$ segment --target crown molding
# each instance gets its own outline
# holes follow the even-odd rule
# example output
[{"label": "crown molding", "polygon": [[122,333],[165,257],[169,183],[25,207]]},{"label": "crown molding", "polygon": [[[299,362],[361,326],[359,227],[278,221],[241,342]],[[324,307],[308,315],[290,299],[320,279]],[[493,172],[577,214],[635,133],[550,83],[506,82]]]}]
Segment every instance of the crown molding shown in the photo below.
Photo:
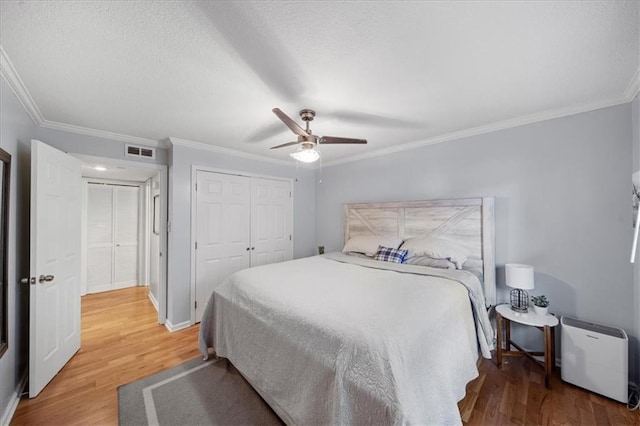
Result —
[{"label": "crown molding", "polygon": [[[164,140],[167,141],[172,145],[213,152],[263,162],[267,162],[290,167],[296,167],[296,162],[278,159],[256,154],[208,144],[200,142],[192,141],[175,137],[170,137]],[[312,167],[309,167],[303,163],[299,165],[306,168],[314,168],[316,163],[312,163]]]},{"label": "crown molding", "polygon": [[96,137],[117,141],[158,148],[167,148],[167,146],[161,141],[131,136],[108,131],[100,130],[62,123],[45,120],[38,126],[45,128]]},{"label": "crown molding", "polygon": [[0,74],[10,87],[19,101],[23,106],[30,117],[36,125],[40,125],[45,121],[40,111],[14,67],[11,61],[8,57],[2,45],[0,45]]},{"label": "crown molding", "polygon": [[434,137],[412,142],[402,144],[336,160],[324,162],[323,166],[328,167],[396,153],[435,144],[497,131],[535,123],[558,118],[566,117],[617,105],[628,103],[634,98],[628,99],[627,94],[627,90],[623,96],[605,101],[586,104],[579,106],[567,108],[562,108],[523,116],[512,119],[489,124],[454,132]]}]

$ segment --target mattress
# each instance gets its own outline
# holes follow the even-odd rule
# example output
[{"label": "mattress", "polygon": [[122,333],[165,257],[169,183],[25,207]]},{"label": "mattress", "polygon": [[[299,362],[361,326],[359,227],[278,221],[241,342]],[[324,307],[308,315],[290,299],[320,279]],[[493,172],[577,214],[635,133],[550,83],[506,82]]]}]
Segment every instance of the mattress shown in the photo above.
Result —
[{"label": "mattress", "polygon": [[205,309],[200,331],[200,348],[206,358],[214,351],[217,356],[228,358],[288,424],[456,424],[461,422],[456,402],[464,397],[466,384],[478,375],[476,364],[478,353],[490,358],[493,332],[486,313],[481,285],[473,273],[387,263],[333,253],[244,270],[233,275],[215,290]]}]

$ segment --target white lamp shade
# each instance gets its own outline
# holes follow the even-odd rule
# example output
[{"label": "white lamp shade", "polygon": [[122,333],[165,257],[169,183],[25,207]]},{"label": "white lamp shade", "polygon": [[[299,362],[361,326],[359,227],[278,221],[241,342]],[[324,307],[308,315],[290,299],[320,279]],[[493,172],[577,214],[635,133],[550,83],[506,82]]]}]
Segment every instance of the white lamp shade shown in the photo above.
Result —
[{"label": "white lamp shade", "polygon": [[301,147],[301,148],[294,152],[289,155],[298,161],[307,163],[311,163],[317,161],[320,157],[320,152],[313,148],[310,149]]},{"label": "white lamp shade", "polygon": [[532,266],[520,264],[505,264],[506,276],[506,285],[513,288],[528,290],[534,289],[534,269]]}]

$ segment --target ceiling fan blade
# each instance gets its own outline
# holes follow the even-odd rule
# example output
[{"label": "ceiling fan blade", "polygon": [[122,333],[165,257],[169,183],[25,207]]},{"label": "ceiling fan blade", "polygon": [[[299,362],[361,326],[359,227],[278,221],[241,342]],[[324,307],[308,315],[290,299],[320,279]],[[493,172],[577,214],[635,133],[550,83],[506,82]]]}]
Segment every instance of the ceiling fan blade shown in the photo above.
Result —
[{"label": "ceiling fan blade", "polygon": [[309,137],[310,135],[301,127],[293,120],[278,108],[275,108],[271,111],[295,134],[301,136]]},{"label": "ceiling fan blade", "polygon": [[367,140],[363,139],[346,138],[340,137],[324,136],[319,139],[319,144],[367,144]]},{"label": "ceiling fan blade", "polygon": [[297,141],[293,141],[295,142],[290,142],[283,144],[271,147],[270,149],[276,149],[289,146],[295,145],[301,143]]}]

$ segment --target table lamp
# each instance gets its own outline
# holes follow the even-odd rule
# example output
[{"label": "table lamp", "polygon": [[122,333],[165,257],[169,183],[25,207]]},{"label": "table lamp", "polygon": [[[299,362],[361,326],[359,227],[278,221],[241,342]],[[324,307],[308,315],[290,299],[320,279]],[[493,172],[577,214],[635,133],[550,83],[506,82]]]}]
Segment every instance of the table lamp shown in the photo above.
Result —
[{"label": "table lamp", "polygon": [[505,264],[506,278],[506,285],[512,288],[510,295],[511,308],[513,311],[525,313],[528,311],[529,301],[529,296],[526,290],[534,289],[534,269],[532,266],[520,264]]}]

